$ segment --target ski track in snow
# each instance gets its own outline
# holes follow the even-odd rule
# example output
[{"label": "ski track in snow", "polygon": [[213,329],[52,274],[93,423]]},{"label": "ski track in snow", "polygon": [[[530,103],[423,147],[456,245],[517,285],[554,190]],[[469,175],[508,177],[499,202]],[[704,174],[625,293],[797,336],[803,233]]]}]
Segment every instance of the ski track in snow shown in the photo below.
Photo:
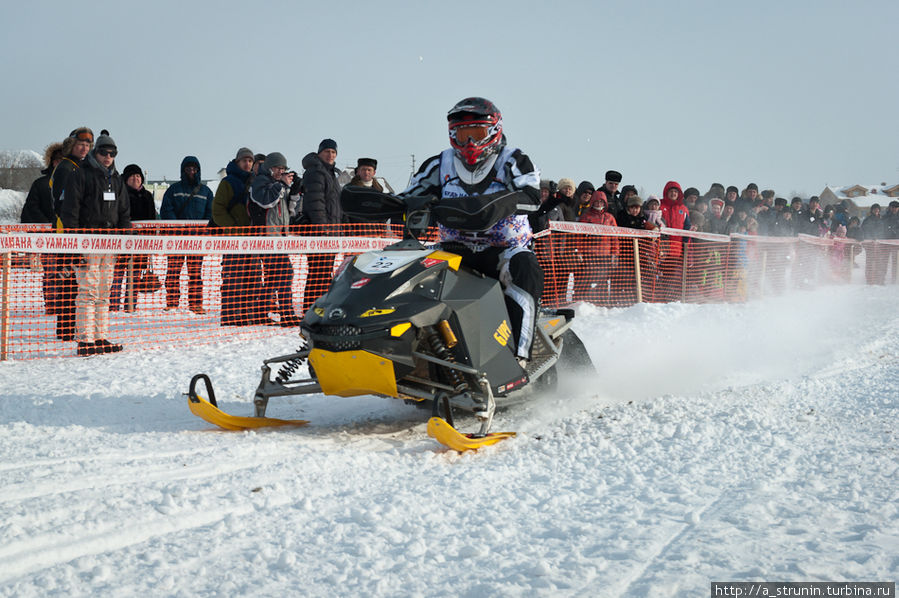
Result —
[{"label": "ski track in snow", "polygon": [[272,398],[269,415],[313,420],[306,428],[235,433],[214,431],[189,413],[183,393],[193,372],[209,372],[223,410],[247,415],[262,358],[293,351],[294,338],[282,332],[268,341],[226,342],[208,350],[127,352],[112,357],[0,363],[0,596],[332,596],[707,596],[710,580],[893,581],[899,568],[899,461],[895,439],[899,410],[899,320],[896,288],[839,287],[734,305],[644,305],[612,311],[581,305],[576,326],[597,365],[597,376],[563,376],[558,392],[497,413],[494,430],[517,429],[519,437],[464,456],[439,448],[425,433],[426,412],[388,399]]}]

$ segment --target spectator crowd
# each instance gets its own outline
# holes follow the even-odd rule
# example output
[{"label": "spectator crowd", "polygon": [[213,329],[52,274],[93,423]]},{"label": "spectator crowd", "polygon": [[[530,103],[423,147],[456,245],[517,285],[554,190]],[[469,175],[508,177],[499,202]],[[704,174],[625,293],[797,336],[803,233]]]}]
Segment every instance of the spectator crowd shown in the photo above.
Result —
[{"label": "spectator crowd", "polygon": [[[695,187],[683,188],[674,180],[666,184],[661,196],[649,195],[646,199],[640,198],[634,185],[621,185],[624,176],[619,172],[610,170],[605,173],[605,182],[597,189],[590,181],[583,181],[576,186],[570,178],[541,181],[541,199],[543,205],[535,225],[544,229],[548,220],[599,222],[632,228],[655,228],[664,227],[725,235],[737,233],[764,236],[783,237],[801,234],[827,238],[848,238],[858,240],[899,239],[899,201],[891,200],[885,210],[880,204],[873,204],[863,219],[849,214],[850,206],[845,200],[836,205],[821,205],[818,196],[807,198],[793,197],[789,202],[771,190],[760,191],[757,184],[749,183],[742,191],[735,186],[726,187],[715,182],[704,195]],[[605,213],[604,217],[598,220],[594,212]]]},{"label": "spectator crowd", "polygon": [[[649,195],[646,199],[640,198],[635,185],[622,185],[623,175],[613,169],[605,173],[604,182],[598,189],[589,181],[582,181],[577,186],[568,178],[541,181],[541,209],[532,219],[532,226],[537,230],[546,228],[550,220],[592,223],[638,229],[658,230],[662,227],[723,235],[738,234],[765,237],[790,237],[802,234],[829,239],[851,239],[860,242],[899,238],[899,201],[891,200],[885,210],[880,204],[873,204],[863,219],[850,215],[850,206],[845,200],[836,205],[821,206],[818,196],[807,198],[793,197],[789,202],[771,190],[759,191],[757,183],[749,183],[742,191],[737,187],[713,183],[705,195],[693,186],[684,190],[677,181],[666,183],[661,196]],[[869,284],[884,284],[888,263],[892,262],[895,270],[895,251],[880,256],[878,247],[868,244],[864,249],[873,253],[866,262],[866,279]],[[599,246],[596,254],[586,257],[591,272],[603,272],[618,259],[617,251]],[[667,256],[671,259],[679,257],[678,247],[672,244]]]},{"label": "spectator crowd", "polygon": [[[152,195],[144,186],[144,172],[138,164],[129,164],[119,173],[115,161],[119,147],[105,129],[95,140],[93,130],[80,126],[62,141],[48,146],[44,158],[46,168],[30,188],[22,212],[22,223],[51,223],[59,232],[81,229],[128,229],[135,220],[201,220],[225,234],[247,234],[251,227],[265,227],[266,235],[284,235],[292,224],[320,224],[324,234],[335,234],[347,220],[340,206],[340,190],[346,184],[383,190],[376,178],[377,160],[359,157],[352,180],[336,167],[338,143],[327,138],[301,160],[302,173],[291,169],[282,152],[258,153],[241,146],[225,168],[226,175],[214,193],[203,183],[199,158],[188,155],[180,163],[180,179],[166,190],[158,215]],[[899,201],[892,200],[887,207],[874,204],[863,218],[850,215],[848,203],[821,206],[818,197],[786,199],[751,182],[742,189],[715,183],[703,194],[695,186],[684,189],[676,180],[667,183],[659,196],[640,197],[635,184],[625,184],[622,172],[608,170],[600,187],[566,178],[540,181],[541,207],[528,218],[535,233],[548,228],[550,221],[578,222],[645,230],[673,229],[715,234],[784,237],[799,235],[862,241],[899,238]],[[181,310],[181,277],[187,274],[186,308],[196,315],[205,315],[201,255],[168,255],[162,281],[145,256],[86,255],[44,255],[43,289],[47,313],[56,316],[56,337],[77,343],[77,353],[84,356],[121,351],[123,346],[107,341],[110,311],[133,309],[133,293],[165,290],[165,310]],[[316,297],[303,295],[299,316],[294,310],[292,263],[286,254],[258,256],[235,254],[222,257],[221,322],[223,326],[267,325],[296,326]],[[572,244],[569,251],[578,256],[577,278],[588,292],[580,298],[608,303],[612,272],[633,256],[621,251],[617,239],[610,237]],[[307,287],[325,288],[334,268],[335,254],[308,254]],[[677,280],[685,238],[669,238],[661,263],[640,263],[647,272],[657,268]],[[866,278],[870,284],[883,284],[888,260],[867,260]],[[196,229],[183,228],[182,234],[196,234]],[[886,259],[896,260],[894,250]]]}]

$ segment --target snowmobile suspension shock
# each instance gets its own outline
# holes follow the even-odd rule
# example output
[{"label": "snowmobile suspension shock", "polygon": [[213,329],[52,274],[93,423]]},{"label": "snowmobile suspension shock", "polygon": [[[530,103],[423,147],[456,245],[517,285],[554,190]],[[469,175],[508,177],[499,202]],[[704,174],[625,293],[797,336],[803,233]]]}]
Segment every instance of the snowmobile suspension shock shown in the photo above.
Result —
[{"label": "snowmobile suspension shock", "polygon": [[448,320],[441,320],[438,324],[439,329],[445,343],[450,350],[458,343],[458,339],[452,329]]},{"label": "snowmobile suspension shock", "polygon": [[[300,356],[287,360],[281,368],[280,367],[275,378],[275,382],[283,383],[290,380],[295,371],[304,363],[305,357]],[[297,354],[305,350],[307,346],[303,345],[297,349]]]},{"label": "snowmobile suspension shock", "polygon": [[[429,328],[427,334],[427,340],[434,355],[442,360],[450,362],[455,362],[455,358],[442,337],[434,328]],[[461,392],[465,390],[468,385],[461,373],[453,368],[443,368],[449,377],[456,392]]]}]

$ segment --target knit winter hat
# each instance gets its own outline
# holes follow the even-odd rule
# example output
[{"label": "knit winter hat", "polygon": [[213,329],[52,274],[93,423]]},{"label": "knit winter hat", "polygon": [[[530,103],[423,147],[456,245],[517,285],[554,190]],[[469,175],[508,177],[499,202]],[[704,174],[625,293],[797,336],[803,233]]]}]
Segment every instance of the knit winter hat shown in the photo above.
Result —
[{"label": "knit winter hat", "polygon": [[141,178],[141,185],[144,181],[144,176],[142,170],[138,165],[134,164],[130,164],[126,166],[122,172],[122,179],[127,181],[129,177],[135,174],[139,175]]},{"label": "knit winter hat", "polygon": [[684,191],[684,195],[685,197],[693,195],[698,196],[699,196],[699,190],[693,187],[689,187]]},{"label": "knit winter hat", "polygon": [[327,138],[322,140],[319,146],[318,151],[320,153],[326,149],[331,149],[337,152],[337,143],[334,139]]},{"label": "knit winter hat", "polygon": [[561,191],[565,187],[569,187],[575,190],[575,185],[572,179],[568,178],[561,178],[558,183],[557,188]]},{"label": "knit winter hat", "polygon": [[270,170],[275,167],[280,167],[287,168],[287,161],[285,157],[282,153],[278,152],[273,152],[268,154],[263,164],[263,168]]},{"label": "knit winter hat", "polygon": [[241,147],[237,152],[235,159],[235,161],[239,161],[244,158],[248,158],[255,159],[253,153],[250,149],[246,147]]},{"label": "knit winter hat", "polygon": [[105,147],[110,147],[114,149],[118,149],[113,139],[108,135],[101,134],[96,140],[95,147],[98,149]]},{"label": "knit winter hat", "polygon": [[725,194],[725,190],[724,186],[720,183],[712,183],[709,190],[704,197],[711,199],[713,197],[723,198]]}]

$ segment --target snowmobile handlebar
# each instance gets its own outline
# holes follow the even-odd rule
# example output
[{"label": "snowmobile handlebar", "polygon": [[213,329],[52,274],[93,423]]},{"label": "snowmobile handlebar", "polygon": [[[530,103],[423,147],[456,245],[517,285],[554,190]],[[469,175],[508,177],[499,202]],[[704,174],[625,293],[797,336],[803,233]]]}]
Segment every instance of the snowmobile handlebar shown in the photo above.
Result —
[{"label": "snowmobile handlebar", "polygon": [[525,191],[515,191],[505,190],[488,194],[449,198],[439,198],[433,195],[408,195],[400,196],[375,191],[365,187],[347,186],[341,192],[341,207],[351,221],[368,222],[405,221],[406,237],[417,238],[435,222],[450,228],[468,231],[481,232],[488,230],[502,219],[512,215],[529,214],[539,209],[539,198]]}]

